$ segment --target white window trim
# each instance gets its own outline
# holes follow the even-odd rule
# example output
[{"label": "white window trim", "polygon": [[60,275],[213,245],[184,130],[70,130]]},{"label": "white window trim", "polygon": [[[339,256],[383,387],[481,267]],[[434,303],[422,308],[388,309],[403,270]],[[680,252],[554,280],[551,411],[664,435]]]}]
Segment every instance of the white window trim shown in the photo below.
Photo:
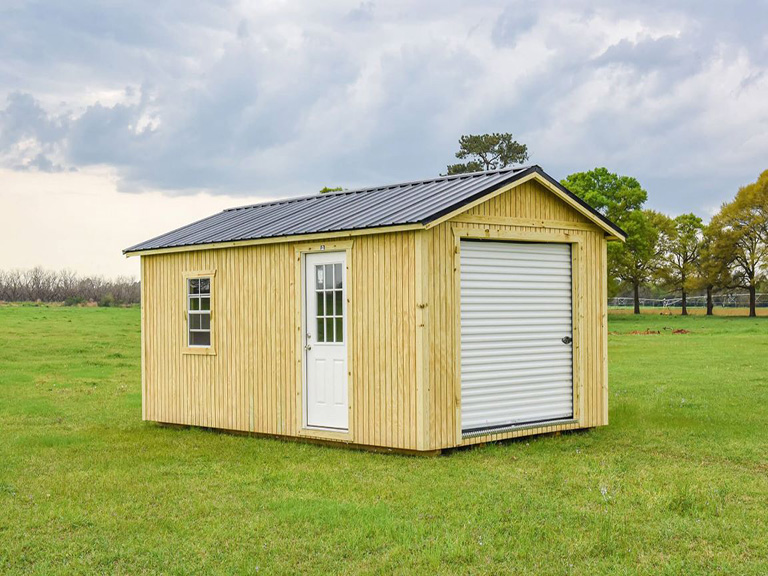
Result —
[{"label": "white window trim", "polygon": [[[216,355],[215,346],[216,323],[215,320],[215,282],[216,270],[208,270],[190,271],[182,273],[183,279],[183,313],[184,317],[183,330],[184,328],[182,353],[188,355]],[[209,345],[196,345],[190,344],[190,335],[193,330],[189,327],[190,323],[190,315],[199,312],[189,310],[190,293],[189,295],[189,281],[193,279],[205,278],[210,279],[210,291],[208,295],[210,306],[207,312],[210,318],[209,330],[194,330],[196,332],[210,332],[210,341]],[[202,316],[204,313],[197,314]]]}]

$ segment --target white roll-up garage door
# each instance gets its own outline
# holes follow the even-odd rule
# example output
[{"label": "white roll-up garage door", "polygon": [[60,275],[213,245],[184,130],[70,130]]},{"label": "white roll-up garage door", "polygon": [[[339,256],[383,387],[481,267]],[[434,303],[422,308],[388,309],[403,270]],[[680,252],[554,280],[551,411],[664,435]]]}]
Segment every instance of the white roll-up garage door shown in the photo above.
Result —
[{"label": "white roll-up garage door", "polygon": [[463,433],[572,418],[573,414],[572,306],[571,249],[569,244],[551,244],[461,240],[461,417]]}]

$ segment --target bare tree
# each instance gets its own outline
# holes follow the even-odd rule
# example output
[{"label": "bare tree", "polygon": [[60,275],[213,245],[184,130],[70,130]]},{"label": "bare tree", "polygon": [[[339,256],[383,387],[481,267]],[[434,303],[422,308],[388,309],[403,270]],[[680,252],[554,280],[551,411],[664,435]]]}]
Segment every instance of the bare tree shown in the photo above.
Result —
[{"label": "bare tree", "polygon": [[95,302],[113,302],[117,304],[131,304],[140,302],[140,284],[132,278],[122,276],[114,279],[107,279],[97,276],[79,276],[71,270],[49,271],[39,267],[26,270],[16,270],[0,271],[0,301],[31,301],[77,303],[90,301]]}]

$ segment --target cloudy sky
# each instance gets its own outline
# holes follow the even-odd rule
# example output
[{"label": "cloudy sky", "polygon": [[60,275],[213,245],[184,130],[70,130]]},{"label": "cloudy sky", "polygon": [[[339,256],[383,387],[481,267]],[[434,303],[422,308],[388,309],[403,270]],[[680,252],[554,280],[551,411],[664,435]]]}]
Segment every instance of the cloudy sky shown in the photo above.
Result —
[{"label": "cloudy sky", "polygon": [[120,249],[228,206],[269,198],[311,193],[326,185],[372,185],[436,175],[452,160],[461,133],[511,132],[529,147],[531,160],[557,178],[598,166],[637,177],[650,194],[649,206],[673,214],[691,210],[705,217],[768,166],[768,2],[553,0],[529,2],[434,0],[205,2],[193,0],[31,2],[4,0],[0,5],[0,226],[5,240],[0,247],[0,268],[67,267],[86,273],[137,275],[137,262],[122,258]]}]

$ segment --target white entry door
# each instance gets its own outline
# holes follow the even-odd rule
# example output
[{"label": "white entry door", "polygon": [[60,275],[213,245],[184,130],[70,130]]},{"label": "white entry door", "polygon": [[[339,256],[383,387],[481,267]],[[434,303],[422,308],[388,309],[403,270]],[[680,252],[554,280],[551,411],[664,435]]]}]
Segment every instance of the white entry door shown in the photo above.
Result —
[{"label": "white entry door", "polygon": [[461,418],[463,433],[573,418],[572,256],[570,244],[523,243],[463,240],[460,247],[461,331]]},{"label": "white entry door", "polygon": [[347,326],[346,293],[346,252],[324,252],[305,255],[305,347],[306,391],[305,414],[307,426],[341,430],[348,430]]}]

